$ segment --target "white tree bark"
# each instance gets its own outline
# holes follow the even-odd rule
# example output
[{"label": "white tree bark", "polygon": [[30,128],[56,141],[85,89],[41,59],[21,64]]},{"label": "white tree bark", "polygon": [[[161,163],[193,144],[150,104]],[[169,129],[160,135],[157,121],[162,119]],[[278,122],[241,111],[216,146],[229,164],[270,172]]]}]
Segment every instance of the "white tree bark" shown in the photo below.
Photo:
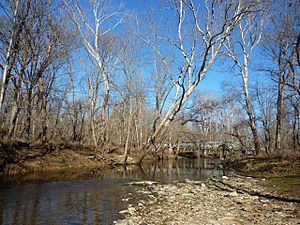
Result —
[{"label": "white tree bark", "polygon": [[[87,52],[94,61],[93,63],[97,68],[104,81],[104,85],[105,91],[103,100],[101,108],[101,114],[100,118],[103,120],[105,116],[106,111],[109,100],[110,90],[110,78],[108,74],[106,62],[107,60],[101,56],[101,39],[105,38],[109,33],[122,23],[123,19],[119,18],[120,14],[118,11],[114,11],[110,8],[109,4],[109,0],[94,0],[89,2],[92,4],[92,11],[91,13],[93,16],[90,22],[88,18],[88,14],[85,14],[81,8],[79,2],[75,0],[71,1],[63,0],[66,6],[70,16],[76,27],[80,35],[83,45]],[[111,21],[110,27],[104,27],[103,23],[107,23],[107,21]]]},{"label": "white tree bark", "polygon": [[[258,13],[249,15],[245,17],[239,24],[238,29],[238,33],[236,37],[228,37],[227,41],[224,45],[227,51],[228,56],[232,59],[234,63],[237,67],[240,75],[242,79],[242,83],[245,106],[246,112],[248,116],[249,123],[252,133],[254,143],[257,155],[260,151],[260,144],[259,137],[257,129],[255,112],[253,106],[252,100],[249,91],[249,69],[250,59],[254,49],[259,43],[261,39],[263,28],[264,21],[263,18],[263,12],[261,8],[256,8]],[[238,48],[241,52],[241,55],[237,54]],[[233,39],[236,38],[237,40]]]},{"label": "white tree bark", "polygon": [[12,33],[10,38],[6,56],[6,64],[5,62],[2,78],[2,82],[0,88],[0,112],[2,112],[2,107],[3,107],[5,92],[6,94],[7,85],[9,77],[9,72],[12,66],[13,62],[12,63],[13,54],[15,54],[13,47],[13,44],[16,38],[17,32],[17,31],[15,28],[17,21],[17,15],[19,8],[20,0],[17,0],[15,3],[15,9],[13,15],[13,23],[12,21],[13,26]]},{"label": "white tree bark", "polygon": [[[247,3],[241,2],[231,2],[221,3],[217,1],[205,1],[205,13],[200,11],[200,7],[196,6],[193,0],[182,0],[174,2],[174,4],[177,15],[177,41],[172,42],[175,47],[179,50],[183,58],[183,65],[180,72],[174,81],[174,93],[170,106],[166,112],[162,117],[154,132],[149,138],[147,143],[143,149],[151,149],[151,145],[155,143],[155,139],[166,131],[177,114],[184,104],[189,98],[204,77],[206,73],[210,68],[218,55],[223,44],[232,31],[241,21],[244,16],[251,12],[252,8],[256,5],[257,1],[251,1]],[[186,18],[193,18],[193,26],[188,30],[189,23]],[[191,35],[192,40],[186,40],[187,32],[194,32],[196,33]],[[203,14],[206,15],[206,22],[202,22]],[[201,55],[195,56],[197,51],[201,51]],[[145,41],[151,43],[150,39]],[[144,153],[140,160],[143,160]],[[151,46],[155,50],[158,48]]]}]

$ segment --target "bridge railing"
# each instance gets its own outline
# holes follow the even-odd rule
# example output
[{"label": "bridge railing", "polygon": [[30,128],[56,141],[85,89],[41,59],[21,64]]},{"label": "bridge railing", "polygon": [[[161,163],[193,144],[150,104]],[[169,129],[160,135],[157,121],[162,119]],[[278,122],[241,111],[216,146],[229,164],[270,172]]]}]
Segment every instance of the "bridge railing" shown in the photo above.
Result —
[{"label": "bridge railing", "polygon": [[197,142],[183,142],[176,144],[167,144],[166,143],[165,148],[170,148],[177,151],[178,150],[181,152],[188,152],[205,151],[209,151],[213,152],[222,150],[228,152],[234,152],[251,153],[254,151],[253,147],[242,147],[237,143],[232,142],[212,141],[207,142],[199,141]]}]

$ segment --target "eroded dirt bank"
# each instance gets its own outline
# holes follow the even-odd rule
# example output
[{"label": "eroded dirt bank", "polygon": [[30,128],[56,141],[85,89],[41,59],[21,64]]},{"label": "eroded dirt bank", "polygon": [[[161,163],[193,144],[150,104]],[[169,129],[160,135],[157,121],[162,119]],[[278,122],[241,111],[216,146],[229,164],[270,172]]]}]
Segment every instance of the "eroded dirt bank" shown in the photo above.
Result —
[{"label": "eroded dirt bank", "polygon": [[89,168],[106,168],[114,164],[114,160],[115,156],[106,154],[103,150],[99,150],[77,145],[39,144],[17,143],[5,144],[7,143],[0,143],[0,174],[11,175],[20,175],[34,172],[49,171],[54,171],[70,169]]},{"label": "eroded dirt bank", "polygon": [[129,205],[128,209],[121,212],[125,214],[126,218],[115,222],[119,225],[148,224],[186,224],[190,225],[195,224],[275,224],[299,224],[300,218],[300,199],[290,198],[273,192],[272,189],[262,185],[266,180],[265,178],[256,178],[237,176],[239,177],[224,177],[221,179],[211,179],[205,182],[189,181],[165,185],[151,185],[141,188],[140,195],[147,196],[147,200],[141,202],[137,205]]}]

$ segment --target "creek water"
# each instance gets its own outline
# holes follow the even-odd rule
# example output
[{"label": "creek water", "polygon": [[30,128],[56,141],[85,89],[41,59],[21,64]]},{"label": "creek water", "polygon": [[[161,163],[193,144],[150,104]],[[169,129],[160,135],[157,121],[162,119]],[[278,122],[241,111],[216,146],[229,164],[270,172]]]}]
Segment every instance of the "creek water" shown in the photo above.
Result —
[{"label": "creek water", "polygon": [[218,160],[208,159],[180,159],[178,160],[168,161],[146,162],[139,166],[130,166],[118,167],[104,172],[99,170],[79,170],[65,171],[57,173],[41,173],[18,177],[0,177],[0,224],[14,224],[19,225],[26,224],[70,224],[74,225],[81,224],[113,224],[113,221],[124,217],[119,212],[127,208],[129,204],[135,204],[142,196],[137,193],[138,187],[127,185],[129,182],[145,180],[157,181],[161,183],[169,183],[177,181],[192,180],[203,180],[213,177],[219,177],[225,175],[225,171],[221,168]]}]

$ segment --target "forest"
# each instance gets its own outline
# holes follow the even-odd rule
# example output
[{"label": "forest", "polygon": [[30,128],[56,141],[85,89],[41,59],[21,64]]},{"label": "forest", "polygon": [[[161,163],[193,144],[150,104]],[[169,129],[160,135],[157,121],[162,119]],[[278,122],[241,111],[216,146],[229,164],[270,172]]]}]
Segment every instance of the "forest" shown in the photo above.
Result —
[{"label": "forest", "polygon": [[[215,141],[232,143],[239,148],[252,149],[256,155],[272,156],[277,155],[300,156],[300,2],[293,0],[154,0],[149,1],[135,0],[130,1],[96,0],[1,0],[0,6],[0,139],[2,144],[9,143],[71,144],[91,148],[108,155],[113,149],[119,149],[125,163],[129,154],[138,153],[141,160],[148,154],[158,154],[170,145],[184,142]],[[220,87],[214,91],[206,80],[220,80]]]}]

